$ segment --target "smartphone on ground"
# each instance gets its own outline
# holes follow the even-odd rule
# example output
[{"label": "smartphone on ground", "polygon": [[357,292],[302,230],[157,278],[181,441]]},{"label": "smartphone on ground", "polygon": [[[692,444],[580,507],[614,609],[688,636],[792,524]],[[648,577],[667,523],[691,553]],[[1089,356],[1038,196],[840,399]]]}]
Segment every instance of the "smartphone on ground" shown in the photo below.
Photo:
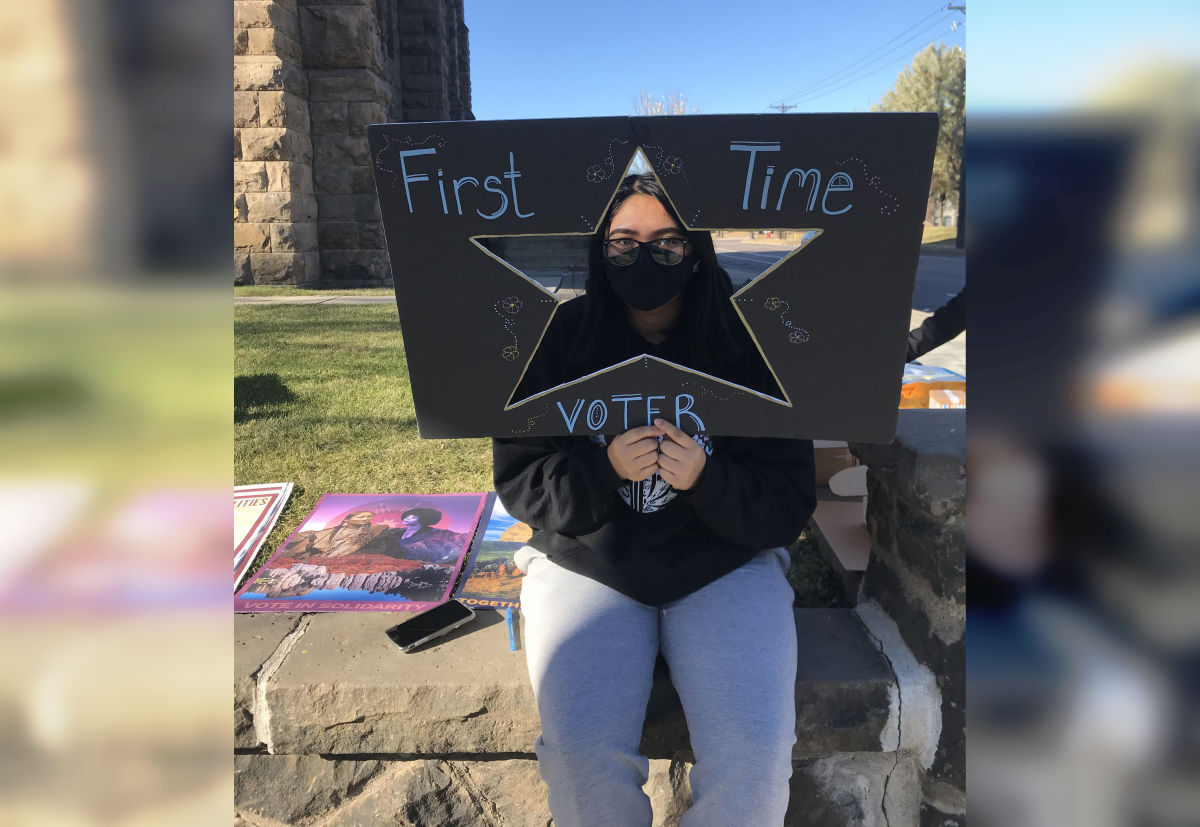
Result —
[{"label": "smartphone on ground", "polygon": [[468,622],[475,616],[475,610],[456,600],[449,600],[388,629],[386,633],[391,642],[403,652],[408,652],[435,638],[439,637]]}]

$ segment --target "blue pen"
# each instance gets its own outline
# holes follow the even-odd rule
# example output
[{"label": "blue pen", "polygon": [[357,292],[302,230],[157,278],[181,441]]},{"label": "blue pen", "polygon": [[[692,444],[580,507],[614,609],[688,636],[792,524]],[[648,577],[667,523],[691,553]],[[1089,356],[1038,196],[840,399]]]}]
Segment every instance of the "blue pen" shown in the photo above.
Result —
[{"label": "blue pen", "polygon": [[510,651],[516,651],[517,648],[514,629],[513,610],[510,606],[506,610],[506,622],[508,631],[510,647]]}]

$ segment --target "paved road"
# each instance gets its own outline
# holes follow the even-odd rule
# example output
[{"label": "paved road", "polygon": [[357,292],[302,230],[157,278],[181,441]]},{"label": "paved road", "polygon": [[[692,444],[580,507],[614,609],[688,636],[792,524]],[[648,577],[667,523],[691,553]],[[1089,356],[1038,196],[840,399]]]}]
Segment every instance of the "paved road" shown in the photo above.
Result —
[{"label": "paved road", "polygon": [[[914,310],[931,312],[943,304],[965,285],[965,256],[922,255],[919,259],[912,306]],[[719,260],[729,273],[735,285],[740,285],[758,275],[780,259],[790,250],[786,247],[763,244],[739,239],[717,239],[716,244]]]}]

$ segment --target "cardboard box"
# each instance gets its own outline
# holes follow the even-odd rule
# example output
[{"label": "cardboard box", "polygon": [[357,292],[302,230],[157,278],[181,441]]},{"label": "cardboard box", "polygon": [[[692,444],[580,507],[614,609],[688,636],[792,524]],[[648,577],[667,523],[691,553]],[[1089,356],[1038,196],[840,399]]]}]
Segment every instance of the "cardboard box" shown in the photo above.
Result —
[{"label": "cardboard box", "polygon": [[826,485],[831,477],[838,472],[858,465],[859,461],[850,453],[847,443],[842,441],[814,440],[814,454],[817,485]]},{"label": "cardboard box", "polygon": [[965,389],[941,389],[930,391],[928,405],[929,409],[966,409],[966,396]]}]

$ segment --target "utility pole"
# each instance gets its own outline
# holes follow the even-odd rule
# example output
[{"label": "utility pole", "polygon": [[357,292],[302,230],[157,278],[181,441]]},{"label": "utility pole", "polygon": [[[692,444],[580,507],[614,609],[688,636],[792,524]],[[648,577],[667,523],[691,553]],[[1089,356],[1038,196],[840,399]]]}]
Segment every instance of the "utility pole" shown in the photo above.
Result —
[{"label": "utility pole", "polygon": [[782,114],[786,114],[788,109],[795,109],[799,105],[778,104],[768,108],[779,109]]},{"label": "utility pole", "polygon": [[[955,246],[959,249],[965,249],[965,224],[967,211],[966,196],[966,165],[965,160],[966,142],[964,133],[964,142],[963,149],[964,157],[960,167],[960,178],[958,198],[958,211],[956,219],[956,233]],[[965,5],[955,5],[949,2],[945,10],[958,11],[965,15],[966,10]]]}]

